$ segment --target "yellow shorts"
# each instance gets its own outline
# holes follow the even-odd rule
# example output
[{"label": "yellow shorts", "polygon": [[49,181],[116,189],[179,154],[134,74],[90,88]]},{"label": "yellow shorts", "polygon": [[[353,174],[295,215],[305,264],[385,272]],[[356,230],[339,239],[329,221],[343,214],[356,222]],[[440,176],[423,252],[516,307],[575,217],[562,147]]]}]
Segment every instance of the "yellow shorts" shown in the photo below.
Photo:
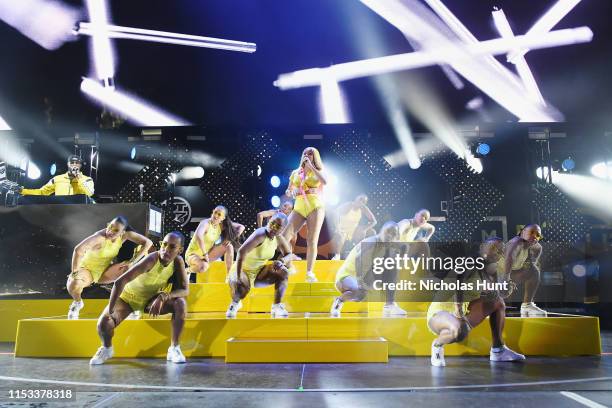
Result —
[{"label": "yellow shorts", "polygon": [[[248,270],[244,268],[242,269],[242,273],[246,274],[249,279],[251,289],[254,288],[256,278],[263,268],[272,263],[267,263],[259,268],[255,270]],[[237,264],[234,262],[232,266],[228,275],[228,282],[234,282],[238,280],[237,275]]]},{"label": "yellow shorts", "polygon": [[[80,265],[78,269],[82,269],[87,270],[90,274],[92,278],[92,283],[97,283],[103,274],[112,264],[96,264],[84,263]],[[75,274],[70,274],[74,279],[76,276]]]},{"label": "yellow shorts", "polygon": [[[157,295],[157,293],[150,294],[150,296],[143,296],[130,293],[124,291],[120,294],[120,298],[125,302],[131,307],[133,311],[139,311],[144,312],[146,307],[153,297]],[[172,290],[172,284],[170,283],[161,291],[168,293]]]},{"label": "yellow shorts", "polygon": [[322,201],[318,194],[306,194],[306,198],[302,195],[298,195],[295,200],[295,202],[293,210],[297,213],[306,218],[314,211],[320,208],[323,208],[324,206]]},{"label": "yellow shorts", "polygon": [[[427,325],[430,332],[437,335],[430,327],[429,323],[432,317],[436,314],[443,311],[454,315],[455,311],[455,302],[432,302],[429,307],[427,313]],[[463,302],[462,309],[465,316],[468,312],[469,302]]]}]

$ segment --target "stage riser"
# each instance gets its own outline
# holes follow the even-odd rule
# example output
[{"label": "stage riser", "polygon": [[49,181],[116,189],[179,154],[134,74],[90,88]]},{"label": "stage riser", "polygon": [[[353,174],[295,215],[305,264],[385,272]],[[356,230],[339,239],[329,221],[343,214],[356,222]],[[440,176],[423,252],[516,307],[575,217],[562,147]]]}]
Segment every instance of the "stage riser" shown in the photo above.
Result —
[{"label": "stage riser", "polygon": [[273,340],[231,339],[227,341],[225,363],[363,363],[388,363],[388,345],[385,339],[378,339],[323,339],[301,340]]},{"label": "stage riser", "polygon": [[[227,274],[224,262],[220,261],[211,262],[210,268],[205,272],[196,274],[196,283],[218,283],[225,282]],[[342,260],[337,261],[325,260],[316,260],[315,273],[320,282],[335,282],[335,276],[338,269],[339,269],[343,262]],[[296,273],[289,276],[289,283],[297,283],[306,282],[306,261],[294,261],[293,263]]]},{"label": "stage riser", "polygon": [[[272,319],[267,316],[226,319],[217,314],[216,318],[187,318],[181,346],[187,356],[210,357],[225,357],[226,341],[231,338],[252,339],[290,338],[295,339],[342,339],[385,338],[388,342],[390,356],[428,356],[433,337],[427,328],[424,313],[421,317],[398,318],[364,317],[325,318],[321,317],[307,318]],[[596,355],[601,353],[598,318],[592,317],[513,318],[506,319],[505,339],[508,346],[524,354],[546,356]],[[90,357],[100,344],[96,330],[96,320],[90,319],[73,321],[46,319],[20,320],[16,346],[16,357]],[[167,318],[126,321],[116,330],[114,343],[117,357],[164,357],[169,343],[170,322]],[[445,350],[447,355],[488,355],[491,342],[488,322],[484,322],[472,331],[464,343],[448,345]]]}]

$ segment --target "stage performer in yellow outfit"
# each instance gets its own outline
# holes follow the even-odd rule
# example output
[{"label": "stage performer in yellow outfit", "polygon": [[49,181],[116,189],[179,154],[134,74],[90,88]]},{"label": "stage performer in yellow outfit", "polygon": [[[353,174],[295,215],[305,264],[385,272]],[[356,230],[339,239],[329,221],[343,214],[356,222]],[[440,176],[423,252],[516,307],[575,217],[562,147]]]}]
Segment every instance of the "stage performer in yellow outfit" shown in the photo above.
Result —
[{"label": "stage performer in yellow outfit", "polygon": [[308,228],[307,243],[307,282],[316,282],[317,280],[313,270],[315,261],[317,257],[319,234],[324,221],[325,211],[322,195],[322,188],[327,182],[323,170],[323,164],[318,150],[313,147],[307,147],[302,154],[299,167],[292,172],[286,194],[295,198],[294,207],[288,218],[288,225],[283,234],[287,242],[291,242],[305,222]]},{"label": "stage performer in yellow outfit", "polygon": [[[126,218],[122,216],[118,216],[109,223],[105,229],[98,231],[85,239],[74,248],[72,259],[72,268],[66,284],[68,292],[75,299],[70,306],[68,314],[68,319],[78,319],[80,310],[85,306],[81,296],[83,289],[94,283],[111,283],[148,253],[153,244],[151,240],[131,229]],[[139,245],[132,259],[128,261],[113,263],[126,239]]]},{"label": "stage performer in yellow outfit", "polygon": [[[272,317],[287,317],[288,313],[282,301],[283,296],[287,286],[289,270],[291,269],[291,261],[300,259],[292,253],[289,245],[281,234],[287,223],[287,217],[280,212],[271,217],[266,227],[256,229],[239,249],[236,263],[232,267],[229,276],[229,282],[232,300],[226,314],[227,318],[234,318],[242,305],[241,300],[245,298],[251,288],[256,287],[275,286],[274,304],[272,305],[271,312]],[[271,262],[278,248],[281,252],[282,259]]]},{"label": "stage performer in yellow outfit", "polygon": [[[367,274],[371,272],[369,269],[371,265],[365,265],[377,257],[382,257],[388,249],[385,244],[396,241],[399,237],[399,229],[397,223],[388,220],[382,227],[378,234],[364,239],[352,249],[346,259],[336,273],[335,283],[337,290],[342,294],[333,302],[330,312],[331,317],[340,317],[341,310],[345,301],[362,301],[367,296],[367,288],[363,280]],[[357,269],[364,269],[360,271]]]},{"label": "stage performer in yellow outfit", "polygon": [[189,268],[189,272],[198,273],[204,272],[209,269],[210,263],[223,256],[228,271],[230,270],[234,259],[234,249],[239,246],[239,238],[245,229],[244,225],[237,223],[231,221],[226,207],[220,205],[214,208],[210,218],[202,220],[199,224],[193,236],[187,249],[185,257]]},{"label": "stage performer in yellow outfit", "polygon": [[[186,316],[186,298],[189,294],[188,279],[184,261],[180,254],[183,250],[185,237],[179,232],[171,232],[165,236],[160,246],[160,250],[151,253],[117,279],[110,296],[109,303],[100,316],[98,322],[98,333],[103,343],[89,362],[92,366],[102,364],[113,355],[112,340],[115,328],[130,314],[137,311],[144,311],[153,316],[172,313],[172,337],[170,346],[167,353],[167,360],[176,363],[185,363],[185,357],[181,351],[179,343]],[[172,282],[171,290],[167,290],[169,281]]]}]

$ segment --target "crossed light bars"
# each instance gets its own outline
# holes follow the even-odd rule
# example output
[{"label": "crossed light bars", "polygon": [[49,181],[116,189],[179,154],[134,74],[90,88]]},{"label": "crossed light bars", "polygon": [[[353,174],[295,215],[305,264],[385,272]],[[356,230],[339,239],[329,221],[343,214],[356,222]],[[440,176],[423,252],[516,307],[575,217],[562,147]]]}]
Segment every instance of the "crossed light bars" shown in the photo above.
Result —
[{"label": "crossed light bars", "polygon": [[[436,15],[415,0],[360,0],[366,5],[402,32],[411,43],[415,42],[420,46],[416,52],[338,64],[325,68],[313,68],[280,75],[273,84],[283,90],[312,86],[320,86],[323,78],[334,78],[337,82],[358,78],[389,73],[433,65],[449,66],[522,121],[546,122],[562,120],[563,116],[553,107],[546,104],[523,56],[528,50],[588,42],[592,40],[593,32],[587,27],[550,31],[580,0],[558,0],[524,36],[515,36],[503,12],[493,12],[494,21],[502,38],[479,42],[452,12],[439,0],[424,0]],[[492,55],[507,54],[509,60],[516,64],[520,79],[500,63]],[[466,153],[453,150],[461,157],[468,158]]]},{"label": "crossed light bars", "polygon": [[178,45],[209,48],[252,53],[256,51],[256,44],[252,43],[161,31],[111,25],[108,4],[106,0],[85,0],[90,22],[78,22],[72,34],[91,36],[92,40],[92,63],[98,80],[84,77],[80,87],[82,92],[111,110],[127,117],[130,121],[139,125],[150,126],[175,126],[190,125],[186,120],[168,113],[148,102],[129,93],[117,90],[114,83],[115,67],[115,54],[113,46],[113,39],[128,39]]},{"label": "crossed light bars", "polygon": [[[199,47],[251,53],[256,52],[256,44],[254,43],[230,40],[208,37],[152,30],[112,25],[104,25],[103,30],[108,38],[121,39],[130,39],[161,43]],[[84,22],[80,22],[74,32],[77,35],[86,35],[94,37],[100,30],[95,24]]]}]

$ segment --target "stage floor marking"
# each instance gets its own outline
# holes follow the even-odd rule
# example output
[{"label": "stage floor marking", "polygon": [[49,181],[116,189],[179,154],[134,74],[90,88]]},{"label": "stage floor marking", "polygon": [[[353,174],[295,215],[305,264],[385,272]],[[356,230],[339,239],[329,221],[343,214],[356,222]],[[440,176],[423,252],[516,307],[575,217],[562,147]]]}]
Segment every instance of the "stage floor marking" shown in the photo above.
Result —
[{"label": "stage floor marking", "polygon": [[107,388],[136,389],[168,390],[175,391],[220,391],[243,392],[373,392],[406,391],[435,390],[458,389],[502,388],[544,385],[552,385],[589,382],[606,381],[612,381],[612,377],[602,377],[548,381],[525,382],[519,383],[507,383],[459,385],[441,386],[408,387],[386,388],[335,388],[301,389],[287,388],[283,389],[267,388],[236,388],[214,387],[172,386],[141,384],[123,384],[71,381],[5,376],[0,376],[0,380],[8,381],[23,382],[80,386],[93,386]]},{"label": "stage floor marking", "polygon": [[565,391],[561,391],[560,394],[581,404],[591,408],[605,408],[607,407],[603,405],[591,400],[584,397],[578,394],[571,392]]}]

